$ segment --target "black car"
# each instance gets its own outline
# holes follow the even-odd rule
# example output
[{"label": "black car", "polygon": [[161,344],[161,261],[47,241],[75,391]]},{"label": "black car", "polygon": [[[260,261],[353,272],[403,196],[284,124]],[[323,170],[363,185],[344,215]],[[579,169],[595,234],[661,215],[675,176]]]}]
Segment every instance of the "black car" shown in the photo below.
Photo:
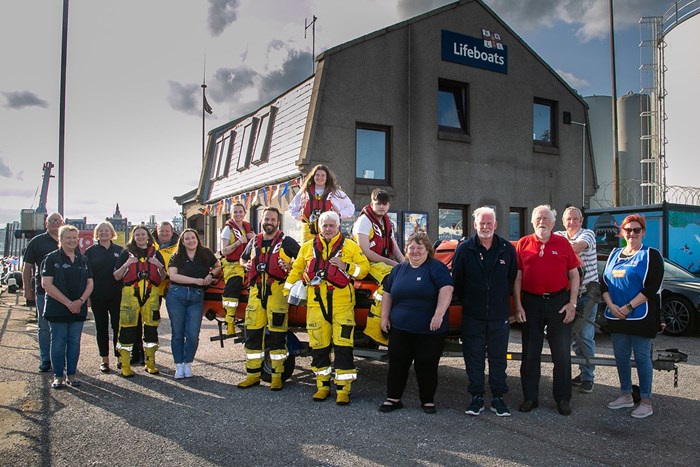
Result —
[{"label": "black car", "polygon": [[[686,335],[692,332],[696,327],[700,310],[700,279],[674,262],[664,258],[664,277],[661,288],[662,298],[662,318],[665,325],[664,333],[669,335],[676,336]],[[599,256],[598,261],[598,269],[602,281],[602,274],[605,268],[607,258]],[[602,316],[606,306],[603,300],[599,308],[598,315]]]}]

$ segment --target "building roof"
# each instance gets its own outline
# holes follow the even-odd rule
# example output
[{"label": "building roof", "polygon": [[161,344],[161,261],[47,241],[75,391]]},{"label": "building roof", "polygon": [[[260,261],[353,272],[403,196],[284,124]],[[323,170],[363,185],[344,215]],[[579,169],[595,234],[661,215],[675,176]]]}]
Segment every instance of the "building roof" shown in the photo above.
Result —
[{"label": "building roof", "polygon": [[209,132],[209,141],[198,188],[198,198],[208,204],[243,193],[292,180],[301,174],[297,165],[301,156],[302,144],[314,82],[314,75],[256,110],[238,119],[223,125]]}]

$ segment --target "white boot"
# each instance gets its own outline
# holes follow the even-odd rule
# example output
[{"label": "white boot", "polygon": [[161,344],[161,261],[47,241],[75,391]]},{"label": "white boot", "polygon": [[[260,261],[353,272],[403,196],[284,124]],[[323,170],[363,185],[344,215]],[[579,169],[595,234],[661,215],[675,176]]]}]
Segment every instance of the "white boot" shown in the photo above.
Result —
[{"label": "white boot", "polygon": [[184,369],[185,365],[184,363],[177,363],[176,366],[176,370],[174,376],[175,379],[181,379],[185,377]]},{"label": "white boot", "polygon": [[185,378],[191,378],[194,376],[191,369],[191,362],[187,363],[183,363],[183,373]]}]

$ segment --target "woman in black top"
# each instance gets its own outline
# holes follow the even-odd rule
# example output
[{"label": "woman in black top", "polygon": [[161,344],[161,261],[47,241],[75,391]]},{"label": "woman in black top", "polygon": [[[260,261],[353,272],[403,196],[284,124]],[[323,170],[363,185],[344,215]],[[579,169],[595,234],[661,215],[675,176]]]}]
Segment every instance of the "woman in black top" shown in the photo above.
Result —
[{"label": "woman in black top", "polygon": [[94,237],[95,243],[86,250],[85,254],[88,259],[93,274],[94,288],[90,298],[90,305],[95,319],[96,337],[99,354],[102,359],[100,371],[104,373],[110,373],[109,360],[109,326],[110,320],[113,336],[113,348],[115,357],[119,358],[119,354],[116,347],[119,328],[119,321],[121,290],[121,283],[114,278],[113,274],[117,260],[123,248],[113,243],[117,236],[115,229],[110,222],[105,221],[98,224],[94,230]]},{"label": "woman in black top", "polygon": [[92,275],[87,260],[77,247],[79,235],[78,229],[70,225],[64,225],[59,230],[59,249],[47,255],[42,267],[42,284],[47,296],[43,316],[49,323],[51,337],[50,352],[54,378],[52,387],[58,389],[64,387],[64,368],[67,369],[67,383],[75,387],[80,386],[80,381],[75,378],[80,351],[80,346],[83,324],[87,316],[87,300],[93,289]]},{"label": "woman in black top", "polygon": [[212,283],[214,276],[218,275],[221,269],[221,265],[212,252],[208,249],[202,246],[198,234],[194,229],[188,228],[183,231],[179,239],[176,253],[172,255],[169,264],[170,289],[166,297],[166,304],[170,319],[172,332],[171,341],[172,352],[176,368],[175,379],[188,378],[193,376],[191,366],[198,346],[202,317],[204,294],[205,289]]}]

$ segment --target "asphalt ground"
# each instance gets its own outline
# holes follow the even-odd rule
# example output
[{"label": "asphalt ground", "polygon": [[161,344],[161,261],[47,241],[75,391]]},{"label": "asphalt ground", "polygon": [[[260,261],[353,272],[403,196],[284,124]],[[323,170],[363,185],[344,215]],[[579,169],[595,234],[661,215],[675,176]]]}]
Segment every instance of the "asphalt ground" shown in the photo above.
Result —
[{"label": "asphalt ground", "polygon": [[[51,374],[37,372],[39,361],[33,310],[26,307],[22,296],[4,292],[0,298],[0,466],[169,465],[185,466],[230,465],[404,466],[409,465],[698,465],[697,442],[700,411],[700,340],[697,335],[684,338],[658,337],[655,342],[655,349],[677,348],[689,354],[688,362],[679,364],[679,387],[674,387],[673,372],[654,372],[654,415],[641,421],[630,418],[630,409],[611,411],[605,404],[618,396],[618,379],[614,366],[598,366],[593,394],[573,393],[571,417],[559,416],[551,396],[551,364],[543,364],[540,407],[525,415],[516,411],[522,399],[517,360],[508,364],[510,392],[505,398],[514,415],[501,419],[488,410],[475,418],[464,413],[470,398],[466,391],[467,382],[462,358],[442,358],[435,416],[422,413],[413,376],[409,380],[402,410],[384,414],[376,410],[385,397],[386,362],[356,358],[360,378],[353,386],[350,406],[336,406],[332,398],[320,403],[311,400],[315,388],[309,357],[297,357],[295,372],[282,391],[272,393],[266,384],[242,391],[234,385],[245,376],[243,346],[227,341],[224,349],[208,338],[218,332],[215,324],[204,321],[192,379],[176,380],[169,346],[170,327],[166,312],[160,326],[159,376],[149,375],[139,367],[131,380],[100,372],[92,320],[85,323],[79,367],[80,388],[50,389]],[[598,355],[612,357],[610,338],[598,335]],[[515,326],[511,333],[511,351],[520,351],[520,330]]]}]

